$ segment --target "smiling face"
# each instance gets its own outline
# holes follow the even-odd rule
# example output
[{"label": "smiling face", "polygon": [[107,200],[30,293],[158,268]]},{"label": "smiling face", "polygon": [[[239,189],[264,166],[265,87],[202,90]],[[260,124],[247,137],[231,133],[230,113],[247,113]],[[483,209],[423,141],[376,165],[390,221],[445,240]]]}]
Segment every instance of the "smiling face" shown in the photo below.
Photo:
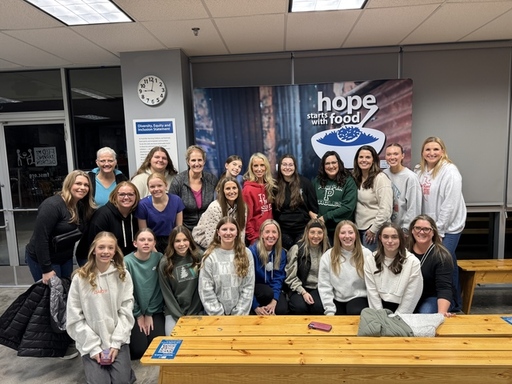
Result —
[{"label": "smiling face", "polygon": [[432,242],[434,234],[434,232],[431,225],[428,221],[424,220],[417,220],[414,224],[412,230],[412,234],[417,244],[425,246],[429,246]]},{"label": "smiling face", "polygon": [[236,200],[238,198],[239,192],[238,187],[236,183],[232,181],[227,181],[224,185],[224,189],[223,189],[225,197],[228,202],[228,203],[233,204]]},{"label": "smiling face", "polygon": [[110,173],[114,171],[115,167],[116,167],[117,161],[115,160],[113,155],[107,153],[103,153],[97,158],[96,163],[100,170],[100,172],[106,173]]},{"label": "smiling face", "polygon": [[258,181],[258,182],[263,183],[265,174],[266,172],[266,168],[264,160],[256,156],[253,160],[252,165],[252,171],[256,177]]},{"label": "smiling face", "polygon": [[152,173],[157,172],[164,173],[168,164],[169,160],[164,152],[160,151],[156,151],[153,155],[150,161],[150,165]]},{"label": "smiling face", "polygon": [[336,157],[337,156],[331,155],[326,158],[324,164],[324,170],[327,175],[330,179],[335,179],[339,171],[339,163]]},{"label": "smiling face", "polygon": [[233,249],[236,238],[238,233],[236,225],[233,223],[226,222],[217,230],[217,234],[221,241],[221,249]]},{"label": "smiling face", "polygon": [[204,167],[204,159],[202,153],[199,151],[192,151],[188,159],[187,163],[191,171],[195,173],[200,173],[203,171]]},{"label": "smiling face", "polygon": [[82,199],[86,196],[89,191],[90,187],[89,182],[87,177],[83,176],[77,176],[70,190],[72,198],[75,203]]},{"label": "smiling face", "polygon": [[179,256],[185,256],[187,253],[189,249],[190,245],[190,243],[188,239],[185,235],[184,233],[178,233],[175,238],[173,246],[176,252]]},{"label": "smiling face", "polygon": [[147,231],[143,231],[138,234],[138,235],[136,239],[133,243],[134,247],[136,248],[139,253],[147,255],[147,254],[151,253],[156,243],[155,239],[152,233]]},{"label": "smiling face", "polygon": [[322,243],[324,235],[324,231],[320,228],[316,227],[313,227],[308,230],[308,239],[311,245],[316,247]]},{"label": "smiling face", "polygon": [[280,171],[286,181],[290,180],[294,173],[296,168],[294,162],[292,158],[283,158],[280,165]]},{"label": "smiling face", "polygon": [[387,227],[382,229],[379,239],[383,245],[384,249],[385,256],[390,257],[394,257],[396,254],[400,246],[400,241],[398,233],[396,229],[392,227]]},{"label": "smiling face", "polygon": [[116,241],[109,237],[103,237],[97,240],[93,253],[95,256],[96,266],[101,272],[105,272],[108,268],[110,266],[111,262],[115,255],[116,249]]},{"label": "smiling face", "polygon": [[148,186],[150,194],[155,198],[161,198],[166,193],[167,185],[160,178],[156,177],[152,178],[148,181]]},{"label": "smiling face", "polygon": [[234,160],[234,161],[225,164],[226,174],[231,176],[235,178],[239,175],[242,169],[242,161],[238,160]]},{"label": "smiling face", "polygon": [[402,164],[403,158],[404,160],[404,155],[400,147],[396,146],[391,146],[387,148],[386,147],[385,159],[388,164],[392,169],[395,168],[399,168]]},{"label": "smiling face", "polygon": [[123,209],[130,210],[134,205],[136,201],[136,194],[132,187],[127,185],[126,185],[119,188],[117,194],[117,200],[116,200],[118,208]]},{"label": "smiling face", "polygon": [[266,250],[268,251],[272,250],[274,246],[278,240],[279,236],[279,231],[276,225],[274,224],[267,224],[263,229],[261,233],[261,237]]},{"label": "smiling face", "polygon": [[339,235],[338,235],[341,245],[342,248],[346,250],[352,251],[354,249],[357,233],[356,233],[351,225],[345,224],[340,228]]},{"label": "smiling face", "polygon": [[368,172],[370,169],[373,163],[373,158],[372,153],[368,150],[361,150],[358,155],[357,162],[358,165],[362,172]]},{"label": "smiling face", "polygon": [[436,165],[443,156],[444,152],[440,144],[436,142],[429,142],[424,145],[422,155],[426,163],[429,170],[435,167]]}]

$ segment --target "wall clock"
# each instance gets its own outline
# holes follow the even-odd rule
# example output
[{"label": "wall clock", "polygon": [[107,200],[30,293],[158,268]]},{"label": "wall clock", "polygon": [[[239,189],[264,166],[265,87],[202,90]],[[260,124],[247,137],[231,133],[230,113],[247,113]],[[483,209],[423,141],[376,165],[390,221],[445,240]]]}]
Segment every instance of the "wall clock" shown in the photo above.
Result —
[{"label": "wall clock", "polygon": [[154,75],[147,75],[142,78],[139,82],[137,87],[137,91],[139,99],[145,104],[151,106],[155,106],[161,104],[164,100],[167,92],[165,84],[160,78]]}]

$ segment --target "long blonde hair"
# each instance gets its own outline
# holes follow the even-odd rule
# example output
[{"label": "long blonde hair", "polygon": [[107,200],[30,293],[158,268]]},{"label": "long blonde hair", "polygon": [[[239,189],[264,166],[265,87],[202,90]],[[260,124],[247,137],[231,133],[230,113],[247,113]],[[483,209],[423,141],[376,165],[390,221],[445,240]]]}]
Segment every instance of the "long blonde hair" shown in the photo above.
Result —
[{"label": "long blonde hair", "polygon": [[333,241],[334,243],[330,253],[331,261],[331,268],[338,277],[341,270],[341,263],[345,261],[345,257],[341,254],[343,249],[339,237],[340,229],[345,225],[351,226],[354,231],[355,235],[354,249],[353,251],[352,258],[353,264],[356,269],[359,276],[363,279],[364,273],[364,258],[361,241],[360,239],[358,230],[355,224],[351,221],[347,220],[340,221],[336,227]]},{"label": "long blonde hair", "polygon": [[237,229],[237,234],[235,239],[234,248],[234,258],[235,270],[237,275],[242,278],[246,277],[248,275],[249,269],[250,264],[245,245],[240,236],[240,228],[237,222],[234,218],[228,216],[224,216],[218,223],[216,227],[215,234],[209,246],[205,252],[202,261],[201,268],[203,265],[205,260],[213,253],[215,249],[220,248],[221,242],[220,238],[218,235],[218,231],[224,224],[229,223],[234,224]]},{"label": "long blonde hair", "polygon": [[263,232],[266,226],[271,225],[275,225],[278,231],[278,238],[273,248],[274,252],[274,259],[273,270],[279,270],[280,268],[282,249],[282,235],[280,227],[277,221],[270,219],[266,219],[261,225],[259,231],[259,237],[256,248],[258,253],[258,256],[261,262],[261,265],[266,266],[269,260],[269,254],[265,247],[263,238],[262,237]]},{"label": "long blonde hair", "polygon": [[[87,222],[92,216],[96,207],[92,194],[91,181],[87,173],[81,170],[74,170],[67,175],[63,182],[62,189],[59,193],[64,201],[67,209],[71,216],[70,223],[80,225],[79,204],[82,209],[84,214],[83,219]],[[73,198],[71,190],[78,176],[85,177],[89,184],[89,189],[87,194],[76,204],[73,203]]]},{"label": "long blonde hair", "polygon": [[248,167],[246,172],[243,177],[244,180],[247,181],[257,182],[258,180],[252,169],[253,163],[256,158],[263,160],[265,167],[265,174],[263,180],[265,187],[268,202],[272,203],[274,199],[274,191],[276,187],[276,183],[273,177],[271,172],[270,163],[267,157],[263,154],[259,152],[255,152],[250,158]]},{"label": "long blonde hair", "polygon": [[423,152],[425,147],[428,143],[437,143],[442,148],[443,154],[432,170],[432,178],[434,179],[437,175],[441,168],[445,163],[452,163],[448,156],[445,144],[441,138],[432,136],[433,137],[429,137],[423,142],[421,152],[420,169],[422,173],[427,171],[427,164],[423,156]]},{"label": "long blonde hair", "polygon": [[97,268],[96,257],[94,251],[97,244],[102,238],[109,238],[114,240],[116,250],[112,261],[119,273],[119,277],[124,283],[126,276],[126,271],[124,263],[124,256],[117,242],[117,239],[113,233],[105,231],[100,231],[95,237],[89,249],[89,251],[86,264],[75,271],[81,278],[87,279],[90,284],[94,289],[97,287],[96,282]]}]

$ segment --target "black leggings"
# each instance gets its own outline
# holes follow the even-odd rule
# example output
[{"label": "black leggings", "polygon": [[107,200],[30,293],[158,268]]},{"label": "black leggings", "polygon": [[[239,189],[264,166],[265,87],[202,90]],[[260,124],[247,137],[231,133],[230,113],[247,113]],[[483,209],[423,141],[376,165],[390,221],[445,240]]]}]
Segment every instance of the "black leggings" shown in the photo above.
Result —
[{"label": "black leggings", "polygon": [[165,318],[163,313],[158,313],[153,315],[153,331],[151,331],[149,335],[145,335],[145,333],[140,331],[140,329],[136,318],[135,323],[131,333],[130,342],[129,346],[130,350],[131,360],[137,360],[141,358],[149,346],[154,337],[159,336],[165,336]]},{"label": "black leggings", "polygon": [[360,315],[362,310],[368,307],[368,301],[366,297],[359,297],[351,300],[347,302],[340,302],[333,300],[336,307],[336,315]]},{"label": "black leggings", "polygon": [[[274,294],[273,290],[269,285],[265,284],[256,284],[254,292],[255,297],[260,306],[265,306],[269,304],[274,298]],[[288,303],[286,297],[281,290],[280,296],[275,309],[275,315],[286,315],[288,312]]]}]

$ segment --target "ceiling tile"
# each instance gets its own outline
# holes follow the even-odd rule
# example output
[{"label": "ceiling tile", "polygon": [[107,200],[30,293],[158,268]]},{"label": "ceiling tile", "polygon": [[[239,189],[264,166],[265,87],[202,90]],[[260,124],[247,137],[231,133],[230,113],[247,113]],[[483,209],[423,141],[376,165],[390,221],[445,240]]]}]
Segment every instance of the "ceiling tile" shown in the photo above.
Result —
[{"label": "ceiling tile", "polygon": [[288,12],[288,0],[208,0],[203,0],[212,17],[222,17],[247,16],[273,14],[282,14]]},{"label": "ceiling tile", "polygon": [[115,0],[116,4],[132,18],[138,21],[174,20],[208,18],[209,16],[201,0],[152,0],[148,1],[134,0]]},{"label": "ceiling tile", "polygon": [[511,39],[512,19],[512,9],[497,18],[488,23],[484,25],[480,28],[462,38],[461,41],[472,41],[495,40],[502,40]]},{"label": "ceiling tile", "polygon": [[39,10],[35,7],[21,0],[1,0],[0,15],[0,30],[35,28],[46,28],[63,26],[63,24],[47,14]]}]

